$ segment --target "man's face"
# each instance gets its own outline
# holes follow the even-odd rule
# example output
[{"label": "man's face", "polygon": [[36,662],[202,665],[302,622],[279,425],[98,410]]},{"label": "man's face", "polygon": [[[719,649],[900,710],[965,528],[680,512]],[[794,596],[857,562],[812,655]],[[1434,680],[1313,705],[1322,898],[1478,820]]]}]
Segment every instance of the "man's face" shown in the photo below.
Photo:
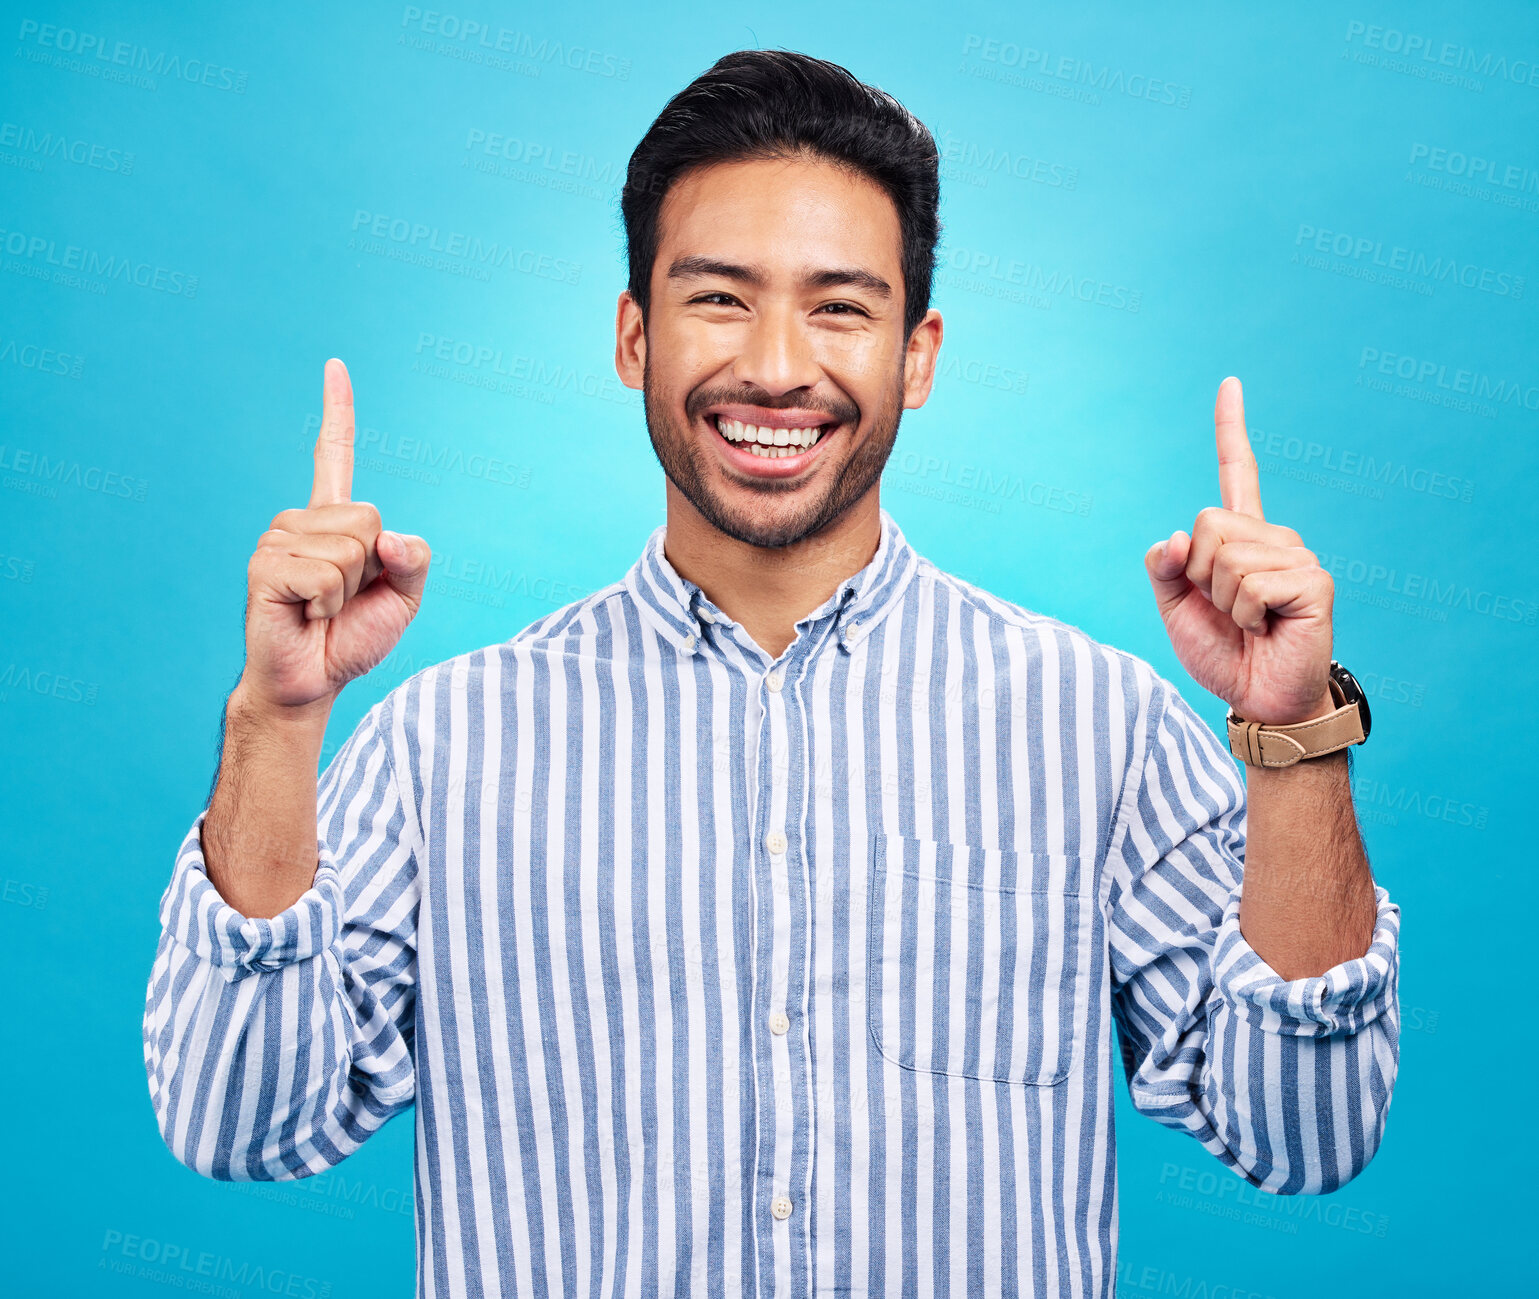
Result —
[{"label": "man's face", "polygon": [[891,452],[903,408],[921,405],[928,395],[941,326],[935,311],[905,340],[900,226],[893,203],[877,183],[823,160],[796,159],[715,164],[687,174],[672,185],[663,203],[646,328],[629,293],[622,294],[617,322],[617,368],[628,385],[643,387],[649,437],[668,478],[704,518],[725,534],[756,546],[781,547],[822,530],[873,489]]}]

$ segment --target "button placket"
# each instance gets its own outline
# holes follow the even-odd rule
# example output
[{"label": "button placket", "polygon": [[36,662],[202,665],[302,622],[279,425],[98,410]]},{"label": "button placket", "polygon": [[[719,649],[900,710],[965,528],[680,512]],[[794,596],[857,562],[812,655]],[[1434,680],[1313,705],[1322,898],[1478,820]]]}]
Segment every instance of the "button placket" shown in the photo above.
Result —
[{"label": "button placket", "polygon": [[791,779],[789,734],[797,725],[797,692],[786,689],[788,668],[778,665],[764,674],[764,711],[767,745],[762,752],[760,793],[763,816],[759,855],[769,882],[770,910],[768,968],[761,1024],[767,1026],[761,1068],[767,1065],[770,1075],[764,1092],[767,1108],[761,1112],[760,1123],[767,1129],[765,1146],[771,1160],[757,1170],[763,1192],[770,1195],[768,1228],[789,1218],[794,1206],[784,1192],[795,1176],[791,1153],[797,1144],[793,1129],[794,1099],[797,1087],[786,1005],[796,919],[788,850],[787,822],[799,814],[790,802]]}]

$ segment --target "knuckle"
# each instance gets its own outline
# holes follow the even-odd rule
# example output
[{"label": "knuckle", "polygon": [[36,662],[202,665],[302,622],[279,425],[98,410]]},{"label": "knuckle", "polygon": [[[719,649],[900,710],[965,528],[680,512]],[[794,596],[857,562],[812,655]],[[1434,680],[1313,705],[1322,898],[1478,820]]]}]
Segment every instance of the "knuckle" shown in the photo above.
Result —
[{"label": "knuckle", "polygon": [[371,502],[365,501],[361,502],[354,502],[359,518],[363,520],[371,530],[379,530],[382,526],[382,517],[378,508]]}]

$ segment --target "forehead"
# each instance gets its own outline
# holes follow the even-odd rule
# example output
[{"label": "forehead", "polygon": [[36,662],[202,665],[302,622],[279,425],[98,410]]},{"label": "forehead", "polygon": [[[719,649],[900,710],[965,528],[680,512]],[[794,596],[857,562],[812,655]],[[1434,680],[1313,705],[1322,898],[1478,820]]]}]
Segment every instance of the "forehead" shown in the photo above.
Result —
[{"label": "forehead", "polygon": [[815,158],[795,157],[711,164],[691,170],[671,186],[661,206],[658,255],[654,273],[666,274],[668,264],[682,255],[704,255],[732,261],[761,263],[772,273],[780,266],[849,265],[872,269],[896,284],[901,254],[901,230],[895,206],[885,190],[865,174]]}]

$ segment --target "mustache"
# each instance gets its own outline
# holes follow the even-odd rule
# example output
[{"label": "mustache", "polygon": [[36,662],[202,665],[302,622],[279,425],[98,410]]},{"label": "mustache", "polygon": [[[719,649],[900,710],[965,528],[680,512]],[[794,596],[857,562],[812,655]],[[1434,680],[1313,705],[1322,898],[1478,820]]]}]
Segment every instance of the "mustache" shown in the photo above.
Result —
[{"label": "mustache", "polygon": [[713,406],[732,404],[753,405],[773,410],[796,409],[824,413],[832,423],[844,424],[855,423],[859,418],[859,409],[854,402],[835,394],[822,399],[805,390],[797,390],[776,399],[756,390],[729,390],[717,388],[700,390],[691,395],[685,406],[686,414],[693,420]]}]

